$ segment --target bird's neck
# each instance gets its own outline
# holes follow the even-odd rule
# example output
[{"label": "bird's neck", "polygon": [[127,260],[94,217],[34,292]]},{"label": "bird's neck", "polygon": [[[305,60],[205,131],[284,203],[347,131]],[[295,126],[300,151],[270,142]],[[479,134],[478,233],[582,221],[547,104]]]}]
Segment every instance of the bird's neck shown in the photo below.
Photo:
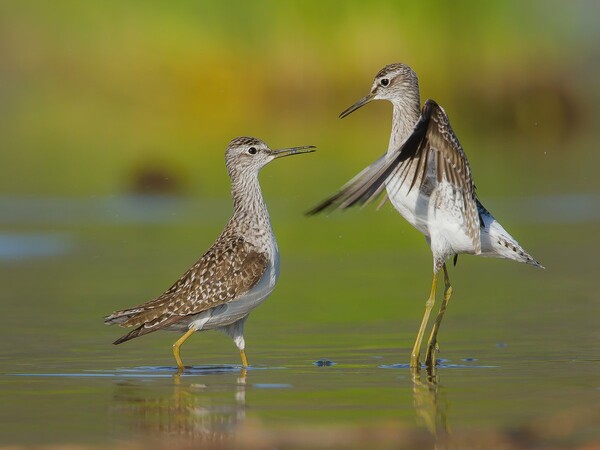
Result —
[{"label": "bird's neck", "polygon": [[269,215],[262,193],[258,179],[258,173],[253,173],[238,177],[232,177],[232,182],[231,189],[233,200],[233,207],[234,211],[231,221],[241,234],[272,233]]},{"label": "bird's neck", "polygon": [[396,151],[408,137],[412,132],[420,116],[420,102],[418,98],[411,98],[405,97],[392,102],[393,107],[392,130],[388,147],[388,153]]}]

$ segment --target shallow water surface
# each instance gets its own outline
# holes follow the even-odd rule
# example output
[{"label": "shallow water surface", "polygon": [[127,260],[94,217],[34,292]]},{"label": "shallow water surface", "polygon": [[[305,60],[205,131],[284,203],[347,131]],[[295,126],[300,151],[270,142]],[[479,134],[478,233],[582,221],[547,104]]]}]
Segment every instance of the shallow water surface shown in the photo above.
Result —
[{"label": "shallow water surface", "polygon": [[[212,448],[229,443],[244,447],[325,447],[332,442],[348,447],[433,448],[453,439],[483,448],[527,447],[531,443],[570,448],[600,440],[600,355],[598,348],[597,292],[600,287],[595,256],[600,249],[599,242],[588,238],[598,232],[597,217],[547,223],[544,202],[536,203],[542,212],[504,214],[506,227],[548,268],[544,271],[510,262],[462,256],[450,273],[455,291],[440,334],[440,364],[435,372],[409,370],[407,363],[430,283],[430,255],[422,239],[393,213],[351,215],[307,220],[286,213],[286,205],[273,203],[271,213],[282,253],[282,276],[274,295],[251,315],[245,330],[250,369],[240,369],[238,352],[227,336],[214,332],[196,334],[181,349],[187,369],[178,374],[170,351],[177,334],[155,333],[119,346],[110,345],[124,330],[102,325],[102,317],[116,309],[141,303],[160,293],[207,248],[227,218],[228,203],[216,201],[207,208],[214,215],[197,214],[197,205],[179,201],[146,203],[138,208],[157,208],[158,223],[130,211],[125,221],[114,220],[114,208],[134,199],[86,204],[83,212],[73,203],[67,219],[19,226],[19,215],[3,215],[0,242],[8,256],[0,258],[4,313],[0,319],[3,347],[0,359],[0,444],[79,444],[102,445],[158,439],[191,441]],[[496,203],[506,212],[505,204],[526,204],[503,199]],[[23,218],[34,215],[24,202]],[[363,234],[365,226],[375,229],[372,236]]]}]

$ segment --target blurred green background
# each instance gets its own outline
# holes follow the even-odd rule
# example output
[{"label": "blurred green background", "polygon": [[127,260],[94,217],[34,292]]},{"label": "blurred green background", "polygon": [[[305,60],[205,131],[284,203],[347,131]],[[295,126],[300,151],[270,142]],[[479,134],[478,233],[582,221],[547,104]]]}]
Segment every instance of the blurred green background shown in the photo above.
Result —
[{"label": "blurred green background", "polygon": [[[201,197],[224,197],[229,193],[222,163],[225,144],[236,135],[256,135],[274,146],[314,144],[321,150],[311,161],[295,162],[296,169],[272,169],[264,185],[277,187],[270,197],[294,196],[299,183],[317,199],[386,149],[390,124],[389,105],[376,105],[342,122],[336,115],[368,91],[373,75],[386,64],[399,61],[410,64],[419,75],[423,99],[434,98],[445,107],[474,167],[476,181],[485,194],[578,192],[598,188],[595,153],[600,29],[597,25],[600,5],[593,1],[484,2],[472,1],[443,2],[333,1],[317,2],[75,1],[0,1],[0,143],[2,150],[0,192],[17,195],[109,196],[138,190],[146,172],[164,171],[180,193]],[[530,175],[543,172],[543,182]]]},{"label": "blurred green background", "polygon": [[[407,362],[431,280],[431,257],[423,238],[389,207],[306,218],[301,214],[387,150],[391,121],[391,105],[378,101],[340,121],[337,114],[368,93],[375,73],[387,63],[406,62],[419,74],[422,99],[433,98],[444,107],[467,154],[482,201],[527,250],[547,267],[544,272],[511,262],[462,257],[450,273],[455,291],[440,337],[443,359],[497,369],[456,368],[443,372],[441,387],[450,404],[447,420],[456,430],[476,426],[505,429],[576,408],[585,408],[585,417],[598,417],[598,276],[600,205],[599,155],[600,3],[595,1],[369,1],[0,1],[0,282],[2,293],[0,374],[110,373],[173,364],[170,347],[176,335],[159,332],[116,348],[109,344],[124,331],[101,324],[104,314],[149,300],[165,289],[210,246],[232,211],[223,154],[228,141],[243,134],[264,139],[272,148],[316,144],[318,153],[277,161],[265,169],[260,179],[282,255],[282,275],[274,295],[249,318],[246,334],[250,364],[272,369],[248,373],[249,417],[268,425],[347,421],[358,423],[397,419],[412,425],[424,402],[405,370],[382,370],[379,365]],[[141,386],[134,381],[12,377],[0,377],[0,443],[97,442],[142,435],[152,426],[141,419],[132,425],[128,411],[171,398],[173,381],[157,378]],[[238,395],[237,374],[214,375],[208,380],[194,378],[175,387],[208,408],[228,407]],[[238,354],[229,339],[214,332],[193,337],[182,352],[186,364],[238,364]],[[596,426],[571,429],[572,443],[598,436]],[[327,355],[339,364],[331,368],[315,368],[311,362]],[[256,386],[272,383],[294,388],[262,391]],[[200,395],[192,387],[197,381],[208,386]],[[428,393],[439,407],[437,388]],[[193,426],[196,416],[181,413]]]}]

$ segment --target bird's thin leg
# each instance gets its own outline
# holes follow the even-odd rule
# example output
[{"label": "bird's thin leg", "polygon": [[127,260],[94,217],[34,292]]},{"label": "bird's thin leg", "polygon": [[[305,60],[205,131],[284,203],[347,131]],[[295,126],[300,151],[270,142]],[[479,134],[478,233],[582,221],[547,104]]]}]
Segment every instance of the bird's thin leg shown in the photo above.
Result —
[{"label": "bird's thin leg", "polygon": [[445,288],[444,297],[430,335],[426,358],[426,366],[429,367],[435,366],[436,362],[436,355],[439,348],[437,341],[437,334],[449,301],[452,294],[452,286],[451,286],[446,266],[444,263],[443,268]]},{"label": "bird's thin leg", "polygon": [[244,368],[248,367],[248,361],[245,352],[245,341],[243,336],[244,326],[247,316],[246,316],[241,319],[235,322],[224,327],[224,331],[232,338],[240,353],[242,364]]},{"label": "bird's thin leg", "polygon": [[244,348],[240,349],[240,354],[242,362],[242,366],[245,368],[248,367],[248,361],[245,352]]},{"label": "bird's thin leg", "polygon": [[432,309],[435,303],[435,298],[438,275],[438,272],[435,272],[433,276],[432,285],[430,295],[425,304],[426,307],[413,349],[411,354],[410,365],[413,368],[419,367],[420,348],[424,334],[429,318]]},{"label": "bird's thin leg", "polygon": [[180,356],[180,348],[183,343],[197,330],[191,327],[184,335],[173,344],[173,354],[177,363],[179,371],[184,371],[184,366],[182,360]]}]

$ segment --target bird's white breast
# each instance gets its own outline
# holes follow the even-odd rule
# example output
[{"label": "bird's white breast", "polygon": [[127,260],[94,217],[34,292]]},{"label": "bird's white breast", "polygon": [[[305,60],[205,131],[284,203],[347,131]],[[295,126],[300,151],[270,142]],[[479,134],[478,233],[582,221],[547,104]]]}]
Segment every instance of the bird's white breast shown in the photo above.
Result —
[{"label": "bird's white breast", "polygon": [[419,189],[415,187],[409,191],[409,184],[403,182],[401,176],[395,176],[388,181],[386,187],[390,201],[394,207],[409,223],[426,236],[430,236],[427,222],[427,218],[429,207],[429,198],[420,194]]},{"label": "bird's white breast", "polygon": [[425,236],[435,256],[445,258],[453,254],[473,252],[473,244],[465,230],[465,221],[462,196],[447,182],[435,183],[431,192],[423,192],[416,185],[409,191],[410,185],[399,176],[395,176],[390,179],[387,184],[388,195],[393,206],[405,219]]}]

